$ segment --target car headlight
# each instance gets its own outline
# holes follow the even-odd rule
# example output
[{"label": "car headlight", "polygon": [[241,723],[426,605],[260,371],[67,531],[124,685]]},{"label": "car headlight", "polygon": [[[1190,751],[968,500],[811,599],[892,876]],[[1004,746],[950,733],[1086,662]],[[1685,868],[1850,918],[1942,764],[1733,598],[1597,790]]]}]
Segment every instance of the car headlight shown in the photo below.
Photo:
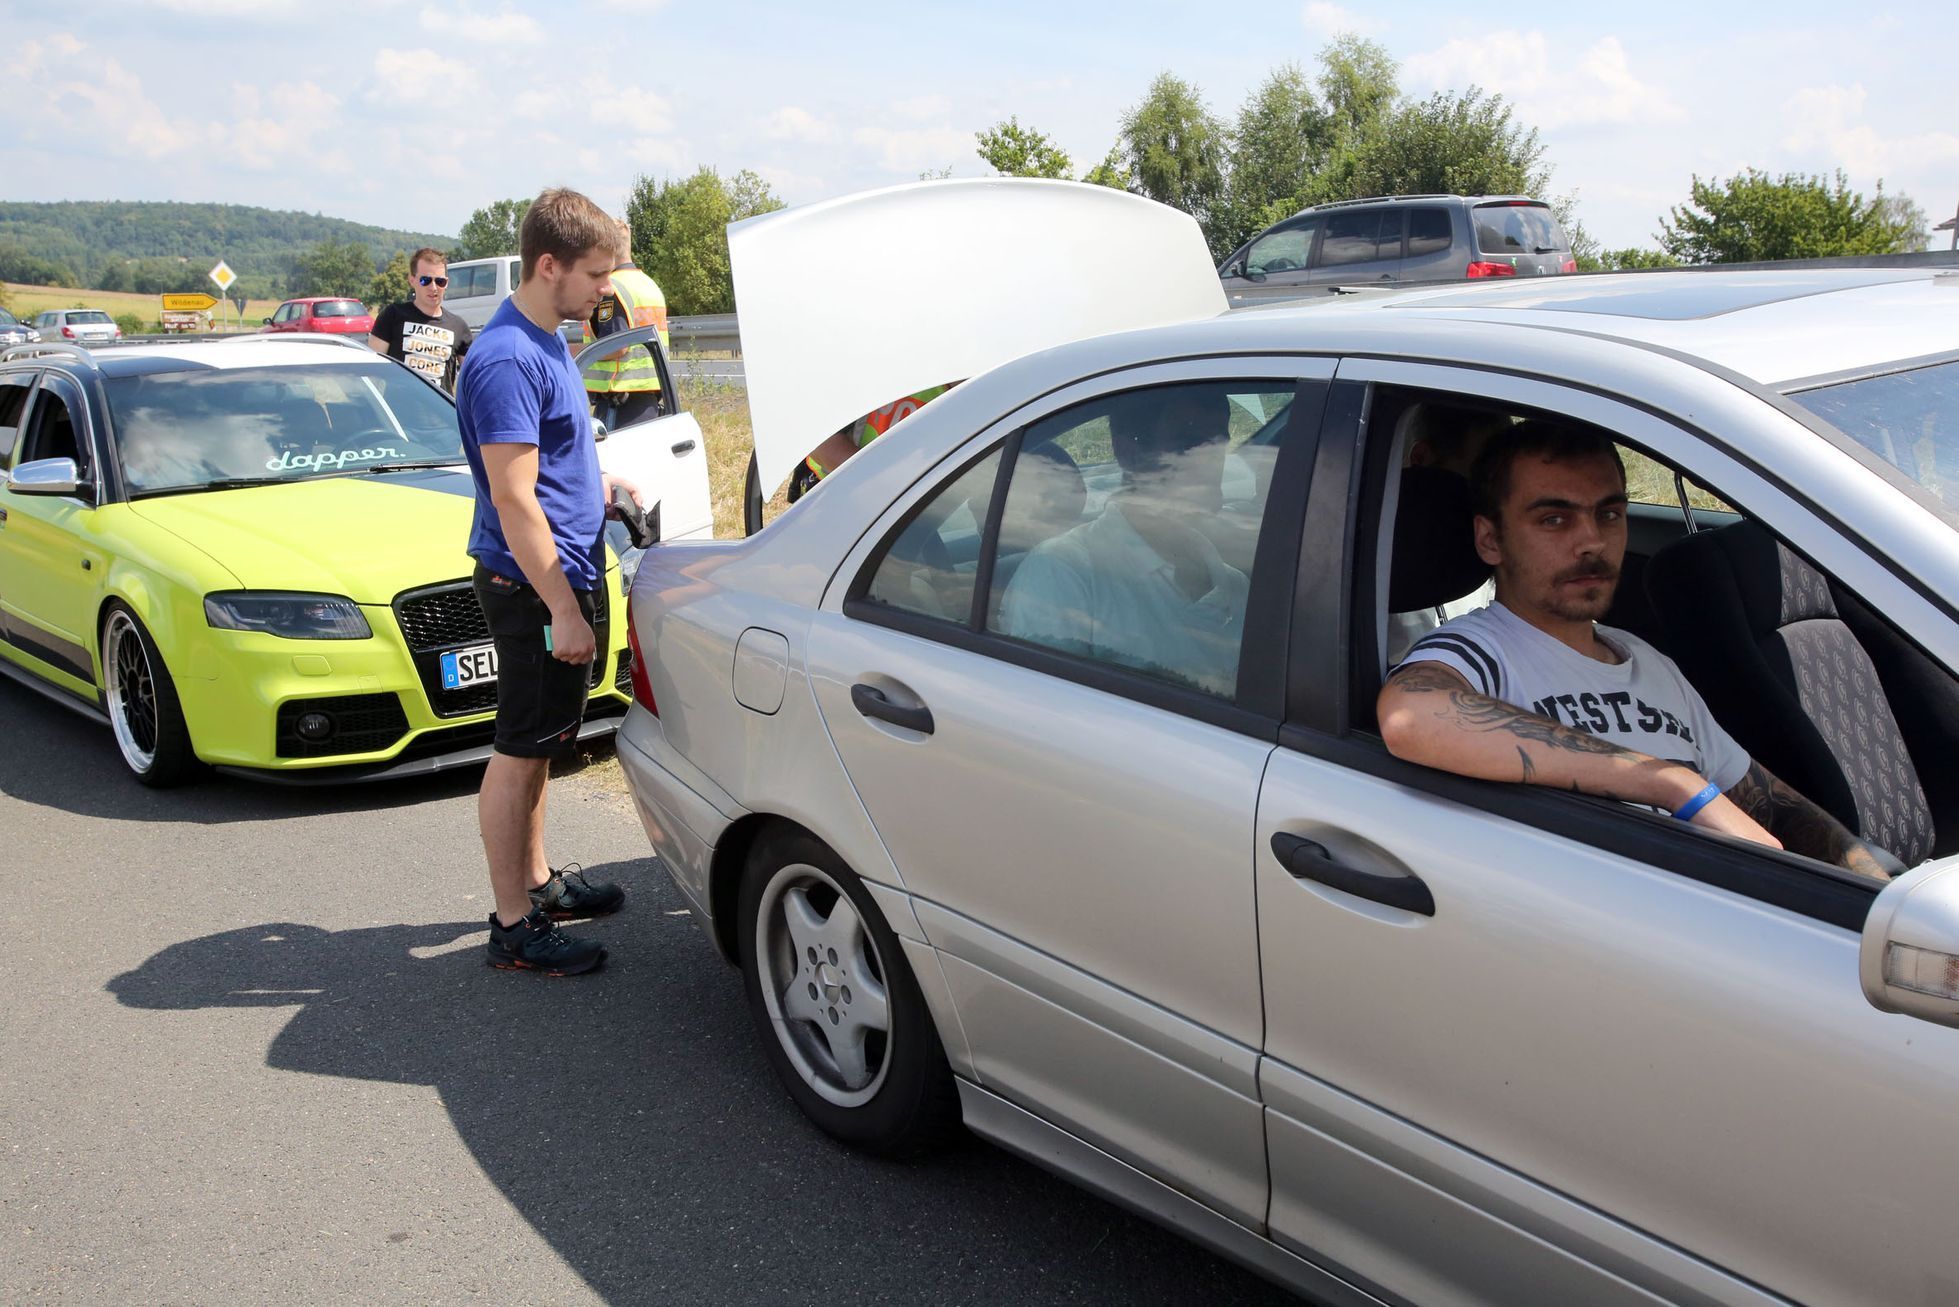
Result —
[{"label": "car headlight", "polygon": [[291,639],[362,639],[372,637],[371,627],[357,605],[348,598],[328,595],[251,591],[207,594],[203,604],[208,623],[215,628],[258,632]]}]

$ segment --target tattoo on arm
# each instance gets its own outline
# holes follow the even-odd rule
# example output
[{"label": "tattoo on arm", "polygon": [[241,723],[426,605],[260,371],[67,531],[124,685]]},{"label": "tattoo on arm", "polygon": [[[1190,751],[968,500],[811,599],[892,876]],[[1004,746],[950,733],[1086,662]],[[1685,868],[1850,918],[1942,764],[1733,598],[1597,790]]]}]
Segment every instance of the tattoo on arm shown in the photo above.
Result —
[{"label": "tattoo on arm", "polygon": [[[1534,760],[1527,744],[1571,753],[1628,759],[1643,768],[1662,768],[1673,765],[1635,752],[1468,688],[1460,676],[1433,661],[1408,665],[1392,674],[1389,683],[1407,694],[1435,696],[1431,710],[1436,717],[1448,719],[1464,730],[1477,733],[1501,733],[1515,739],[1523,783],[1536,783],[1540,758]],[[1628,797],[1605,788],[1592,790],[1573,782],[1570,789],[1622,800]]]},{"label": "tattoo on arm", "polygon": [[1788,851],[1868,875],[1884,876],[1866,846],[1837,820],[1763,767],[1753,760],[1742,780],[1727,792],[1728,797],[1781,841]]}]

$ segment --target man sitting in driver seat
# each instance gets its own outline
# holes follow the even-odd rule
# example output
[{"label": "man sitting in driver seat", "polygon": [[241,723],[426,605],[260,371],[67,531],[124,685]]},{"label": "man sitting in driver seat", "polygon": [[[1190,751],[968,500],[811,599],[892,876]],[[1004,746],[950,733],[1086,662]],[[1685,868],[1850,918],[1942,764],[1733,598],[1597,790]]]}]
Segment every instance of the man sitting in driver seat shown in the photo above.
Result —
[{"label": "man sitting in driver seat", "polygon": [[1802,854],[1882,881],[1898,861],[1862,841],[1755,761],[1728,735],[1671,660],[1631,633],[1595,624],[1611,607],[1628,541],[1624,469],[1612,441],[1596,429],[1531,420],[1491,439],[1472,469],[1476,548],[1495,569],[1495,602],[1452,620],[1417,642],[1380,691],[1376,709],[1382,737],[1395,756],[1462,775],[1540,785],[1653,806],[1695,826]]},{"label": "man sitting in driver seat", "polygon": [[1097,517],[1033,548],[1014,574],[1001,603],[1003,633],[1041,645],[1136,668],[1222,696],[1233,692],[1249,587],[1246,575],[1226,563],[1198,525],[1221,508],[1224,461],[1228,446],[1229,400],[1223,389],[1180,385],[1130,396],[1109,417],[1112,449],[1124,480]]}]

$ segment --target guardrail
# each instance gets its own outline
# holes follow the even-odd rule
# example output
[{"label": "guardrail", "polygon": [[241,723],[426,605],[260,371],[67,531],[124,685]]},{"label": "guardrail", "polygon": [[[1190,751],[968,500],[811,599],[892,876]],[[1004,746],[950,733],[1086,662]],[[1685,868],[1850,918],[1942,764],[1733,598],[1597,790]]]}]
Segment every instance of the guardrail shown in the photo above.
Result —
[{"label": "guardrail", "polygon": [[731,352],[739,357],[740,345],[737,314],[677,316],[669,319],[669,333],[673,348],[707,352]]}]

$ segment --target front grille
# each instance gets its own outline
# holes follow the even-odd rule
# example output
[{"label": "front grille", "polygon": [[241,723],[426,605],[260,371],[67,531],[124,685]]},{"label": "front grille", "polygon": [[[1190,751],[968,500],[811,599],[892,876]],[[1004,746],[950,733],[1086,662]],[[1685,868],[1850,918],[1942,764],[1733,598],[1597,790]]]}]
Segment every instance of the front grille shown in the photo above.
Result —
[{"label": "front grille", "polygon": [[465,581],[396,596],[393,606],[396,619],[411,650],[418,652],[429,649],[446,648],[487,641],[489,636],[485,619],[470,582]]},{"label": "front grille", "polygon": [[[496,683],[449,690],[442,686],[441,657],[445,652],[488,643],[491,638],[471,581],[463,580],[398,594],[391,605],[410,652],[431,709],[439,717],[459,717],[493,710],[497,702]],[[603,583],[593,591],[594,629],[600,656],[592,663],[589,684],[595,689],[603,684],[606,650],[609,637],[609,595]]]},{"label": "front grille", "polygon": [[[287,701],[279,706],[276,721],[276,755],[285,758],[309,758],[380,751],[396,743],[409,728],[399,697],[389,693],[368,694]],[[332,718],[331,732],[323,740],[302,739],[298,730],[299,718],[315,711]]]},{"label": "front grille", "polygon": [[632,674],[633,658],[631,648],[620,650],[618,665],[614,680],[614,689],[619,693],[629,696],[633,694]]}]

